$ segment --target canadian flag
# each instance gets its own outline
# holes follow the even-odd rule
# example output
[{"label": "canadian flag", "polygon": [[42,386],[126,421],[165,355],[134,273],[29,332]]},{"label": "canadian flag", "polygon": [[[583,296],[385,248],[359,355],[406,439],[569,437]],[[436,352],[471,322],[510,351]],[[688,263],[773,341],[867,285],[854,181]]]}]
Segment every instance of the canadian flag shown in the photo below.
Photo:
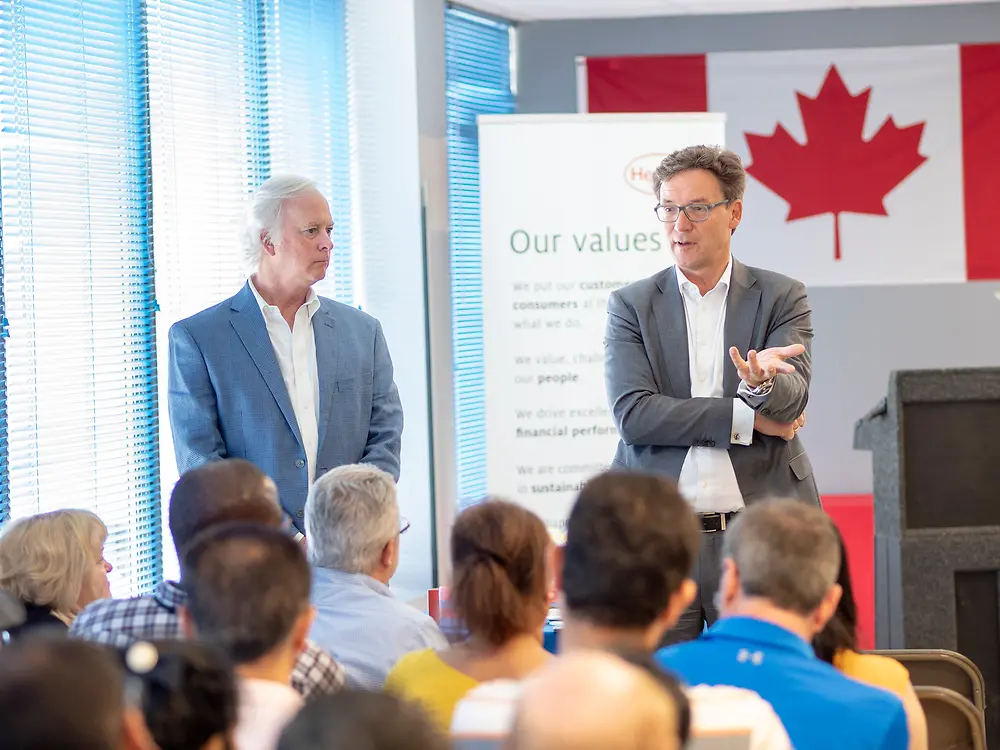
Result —
[{"label": "canadian flag", "polygon": [[727,147],[740,154],[749,173],[743,221],[734,238],[734,251],[744,262],[778,270],[811,285],[905,284],[1000,279],[997,184],[1000,180],[1000,45],[944,45],[907,47],[600,58],[581,59],[578,93],[582,112],[710,112],[726,114]]}]

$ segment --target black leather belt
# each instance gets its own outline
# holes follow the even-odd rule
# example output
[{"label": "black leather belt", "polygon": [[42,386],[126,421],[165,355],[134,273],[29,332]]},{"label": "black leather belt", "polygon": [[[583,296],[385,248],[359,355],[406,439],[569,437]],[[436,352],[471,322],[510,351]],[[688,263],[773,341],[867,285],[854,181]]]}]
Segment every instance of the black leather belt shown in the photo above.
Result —
[{"label": "black leather belt", "polygon": [[699,519],[703,532],[715,532],[724,531],[731,520],[736,516],[739,511],[724,513],[710,513],[698,514]]}]

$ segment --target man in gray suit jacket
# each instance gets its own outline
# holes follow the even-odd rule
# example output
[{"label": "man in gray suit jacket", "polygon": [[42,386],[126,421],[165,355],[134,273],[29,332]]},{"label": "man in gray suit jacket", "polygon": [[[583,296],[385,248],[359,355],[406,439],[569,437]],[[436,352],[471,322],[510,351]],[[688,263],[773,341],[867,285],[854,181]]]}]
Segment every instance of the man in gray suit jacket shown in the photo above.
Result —
[{"label": "man in gray suit jacket", "polygon": [[774,272],[745,266],[730,255],[730,238],[741,221],[746,177],[739,155],[718,147],[695,146],[678,151],[663,159],[654,175],[655,212],[663,225],[676,264],[665,270],[611,293],[608,304],[605,373],[608,398],[620,437],[612,467],[663,474],[673,478],[698,515],[704,533],[696,573],[700,593],[666,639],[667,643],[694,638],[719,616],[713,600],[718,587],[721,546],[726,524],[746,505],[775,494],[820,504],[810,462],[796,432],[804,423],[811,371],[811,314],[803,284]]},{"label": "man in gray suit jacket", "polygon": [[378,320],[356,309],[317,295],[312,285],[325,277],[330,261],[333,223],[328,204],[312,182],[296,176],[276,176],[264,182],[253,195],[243,238],[245,261],[252,274],[237,295],[171,326],[169,333],[169,415],[178,467],[181,472],[222,456],[244,458],[257,465],[275,481],[284,510],[299,533],[304,533],[304,505],[310,485],[326,471],[344,464],[371,463],[399,480],[403,414],[386,340]]}]

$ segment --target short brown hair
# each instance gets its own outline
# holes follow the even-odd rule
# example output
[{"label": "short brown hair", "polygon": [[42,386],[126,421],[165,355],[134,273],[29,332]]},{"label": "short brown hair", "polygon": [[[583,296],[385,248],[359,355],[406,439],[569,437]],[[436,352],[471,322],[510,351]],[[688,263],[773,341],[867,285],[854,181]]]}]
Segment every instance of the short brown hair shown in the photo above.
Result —
[{"label": "short brown hair", "polygon": [[123,746],[124,699],[125,685],[124,672],[109,648],[73,639],[40,638],[24,638],[0,649],[0,714],[3,718],[2,746],[14,748],[61,748],[65,750],[106,750]]},{"label": "short brown hair", "polygon": [[249,663],[271,653],[286,641],[301,615],[309,606],[311,571],[301,545],[283,530],[254,523],[237,522],[213,526],[197,536],[186,548],[181,560],[181,585],[187,596],[187,607],[196,627],[199,640],[216,645],[236,666]]},{"label": "short brown hair", "polygon": [[583,485],[569,515],[562,573],[562,587],[566,608],[575,617],[604,627],[625,628],[647,628],[664,612],[674,594],[691,575],[701,544],[701,531],[692,508],[679,492],[676,483],[668,477],[637,472],[608,471],[590,479]]},{"label": "short brown hair", "polygon": [[679,173],[690,170],[701,169],[709,171],[716,177],[726,201],[734,201],[743,199],[746,186],[746,174],[739,155],[720,146],[697,145],[684,148],[673,152],[663,159],[653,174],[652,182],[654,194],[658,201],[661,185]]},{"label": "short brown hair", "polygon": [[456,613],[470,633],[494,645],[501,645],[513,637],[540,625],[548,609],[545,573],[545,552],[552,541],[542,520],[524,507],[502,500],[489,500],[460,512],[452,530],[451,543],[454,580],[450,595]]}]

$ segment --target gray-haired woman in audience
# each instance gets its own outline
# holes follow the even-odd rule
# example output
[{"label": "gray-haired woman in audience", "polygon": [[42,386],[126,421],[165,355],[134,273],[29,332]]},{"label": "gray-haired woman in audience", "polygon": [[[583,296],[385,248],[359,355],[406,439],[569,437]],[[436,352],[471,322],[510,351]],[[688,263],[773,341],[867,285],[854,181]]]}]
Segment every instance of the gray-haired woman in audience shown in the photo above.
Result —
[{"label": "gray-haired woman in audience", "polygon": [[64,633],[78,612],[94,600],[111,597],[108,574],[113,568],[104,558],[103,549],[108,530],[98,516],[87,510],[70,509],[43,513],[10,522],[0,536],[0,589],[22,601],[27,615],[22,624],[7,631],[12,640],[31,632],[49,630]]},{"label": "gray-haired woman in audience", "polygon": [[494,499],[464,510],[455,521],[451,537],[453,583],[449,590],[449,602],[469,633],[467,640],[446,650],[425,649],[405,655],[387,677],[385,690],[421,704],[442,731],[448,731],[456,703],[479,682],[505,678],[519,680],[547,662],[551,655],[544,650],[542,631],[555,586],[552,559],[553,543],[540,517],[517,504]]}]

